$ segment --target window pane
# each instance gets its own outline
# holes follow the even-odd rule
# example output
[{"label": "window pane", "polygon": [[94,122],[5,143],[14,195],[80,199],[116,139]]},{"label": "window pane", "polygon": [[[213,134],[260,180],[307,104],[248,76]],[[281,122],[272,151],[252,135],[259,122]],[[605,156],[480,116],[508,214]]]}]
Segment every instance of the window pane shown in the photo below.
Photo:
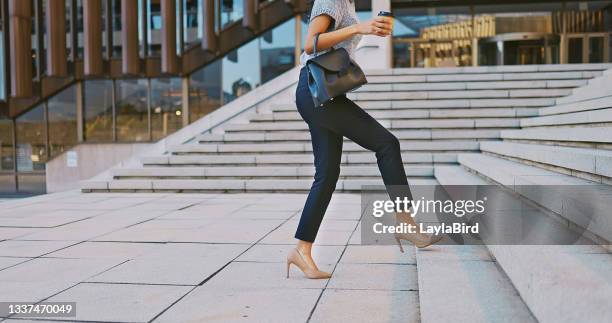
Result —
[{"label": "window pane", "polygon": [[602,37],[594,36],[589,38],[589,63],[603,63],[604,61],[604,37]]},{"label": "window pane", "polygon": [[0,194],[11,194],[16,193],[16,187],[15,174],[4,174],[0,173]]},{"label": "window pane", "polygon": [[188,47],[197,43],[201,40],[202,36],[202,31],[199,26],[203,25],[202,21],[203,17],[199,12],[199,8],[202,8],[202,0],[182,0],[184,7],[184,15],[183,19],[184,31],[185,47]]},{"label": "window pane", "polygon": [[72,86],[50,99],[48,102],[49,136],[49,146],[51,159],[71,147],[77,144],[77,131],[76,108],[76,87]]},{"label": "window pane", "polygon": [[19,174],[18,176],[19,192],[29,194],[46,194],[46,182],[45,175],[41,174]]},{"label": "window pane", "polygon": [[220,0],[221,8],[221,23],[222,29],[226,28],[229,24],[242,18],[243,16],[243,0]]},{"label": "window pane", "polygon": [[151,122],[153,140],[158,140],[176,131],[182,127],[182,92],[181,79],[176,78],[170,79],[153,79],[151,83],[151,112],[152,124]]},{"label": "window pane", "polygon": [[260,58],[259,39],[256,39],[243,46],[227,55],[223,60],[223,91],[224,95],[223,102],[225,104],[244,94],[249,92],[254,88],[260,85],[261,81],[260,74]]},{"label": "window pane", "polygon": [[121,57],[122,53],[122,43],[121,32],[122,28],[121,15],[121,0],[112,0],[112,17],[113,39],[113,57]]},{"label": "window pane", "polygon": [[117,136],[117,140],[122,141],[149,141],[148,113],[147,96],[147,80],[118,80],[116,84],[117,103],[116,104],[117,110],[116,114]]},{"label": "window pane", "polygon": [[295,37],[295,19],[291,19],[281,25],[266,33],[260,38],[261,58],[261,78],[264,83],[276,77],[289,70],[295,66],[295,48],[296,44]]},{"label": "window pane", "polygon": [[190,122],[193,122],[213,111],[221,106],[221,60],[218,60],[192,74],[190,78],[189,100]]},{"label": "window pane", "polygon": [[161,56],[161,30],[162,26],[161,5],[160,0],[151,0],[148,7],[148,24],[149,30],[148,34],[149,56]]},{"label": "window pane", "polygon": [[16,151],[17,161],[17,170],[21,172],[27,172],[40,170],[44,170],[47,159],[47,154],[45,141],[46,133],[44,117],[44,105],[40,105],[16,119],[17,147]]},{"label": "window pane", "polygon": [[112,98],[112,81],[104,80],[92,80],[84,82],[84,134],[84,141],[93,142],[113,141]]},{"label": "window pane", "polygon": [[10,171],[14,170],[14,161],[13,132],[13,126],[11,120],[0,120],[0,171]]},{"label": "window pane", "polygon": [[575,63],[583,63],[583,38],[570,38],[568,47],[569,45],[568,63],[572,64]]}]

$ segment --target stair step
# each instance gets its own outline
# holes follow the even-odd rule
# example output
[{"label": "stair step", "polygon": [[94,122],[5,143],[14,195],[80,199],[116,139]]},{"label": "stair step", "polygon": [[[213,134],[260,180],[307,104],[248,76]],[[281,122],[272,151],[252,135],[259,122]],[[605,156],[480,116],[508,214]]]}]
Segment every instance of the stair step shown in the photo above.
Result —
[{"label": "stair step", "polygon": [[[201,143],[222,142],[248,142],[299,141],[306,141],[310,142],[311,138],[309,131],[304,130],[302,131],[282,132],[284,133],[273,132],[263,133],[263,132],[214,134],[206,134],[197,137],[197,141]],[[391,132],[400,140],[435,139],[496,139],[500,138],[500,130],[496,129],[462,129],[458,130],[454,129],[449,130],[437,129],[432,130],[395,130]],[[345,137],[344,142],[351,142]]]},{"label": "stair step", "polygon": [[[612,280],[608,273],[612,271],[612,256],[599,246],[541,246],[487,245],[488,249],[512,283],[531,312],[538,321],[547,322],[565,322],[580,321],[587,317],[593,321],[606,321],[612,314],[612,308],[606,305],[612,290]],[[521,174],[543,173],[542,170],[496,158],[477,154],[460,155],[461,164],[488,177],[498,178],[511,171]],[[481,185],[483,181],[473,174],[474,180],[470,180],[466,171],[465,177],[455,176],[450,185]],[[545,176],[532,176],[534,180],[545,178]],[[548,172],[549,176],[564,176]]]},{"label": "stair step", "polygon": [[[116,178],[145,178],[149,177],[162,178],[175,178],[179,177],[192,178],[227,177],[277,177],[281,178],[286,177],[304,177],[313,178],[315,171],[313,166],[292,167],[288,166],[270,167],[253,167],[239,166],[235,167],[158,167],[136,168],[132,169],[126,168],[112,170],[112,176]],[[378,167],[373,166],[347,166],[341,167],[340,177],[368,177],[379,176],[380,173]],[[407,176],[433,177],[433,166],[409,166],[405,168]]]},{"label": "stair step", "polygon": [[576,125],[596,123],[607,123],[612,122],[612,108],[606,109],[569,113],[563,114],[529,118],[521,120],[521,127],[553,126],[568,125]]},{"label": "stair step", "polygon": [[[280,164],[295,165],[312,165],[314,161],[314,156],[311,153],[307,154],[279,154],[237,155],[181,155],[153,156],[141,158],[141,162],[145,165],[167,166],[198,165],[216,166],[223,165],[276,165]],[[453,163],[457,162],[457,153],[429,153],[407,152],[402,154],[403,163],[417,163],[421,164],[442,163]],[[376,164],[376,158],[374,154],[370,152],[350,152],[342,154],[341,159],[342,164],[352,165],[357,164]]]},{"label": "stair step", "polygon": [[[424,118],[456,118],[507,117],[515,117],[538,116],[538,108],[480,108],[462,109],[458,109],[402,109],[372,110],[368,112],[371,116],[379,120],[415,118],[423,119]],[[268,122],[301,121],[303,120],[297,111],[285,111],[279,112],[254,115],[250,122]]]},{"label": "stair step", "polygon": [[[438,108],[443,109],[466,108],[506,108],[529,107],[548,107],[555,104],[555,99],[549,98],[531,98],[527,99],[521,98],[505,99],[462,99],[448,100],[444,99],[436,100],[409,100],[359,101],[355,101],[359,106],[366,110],[385,109],[421,109]],[[272,111],[298,111],[294,103],[290,103],[273,106]]]},{"label": "stair step", "polygon": [[[284,152],[288,153],[311,152],[313,148],[311,143],[251,143],[247,144],[235,143],[224,143],[222,144],[186,144],[172,147],[168,150],[173,154],[216,153],[242,153],[246,152],[257,153]],[[434,141],[424,140],[422,141],[400,141],[402,151],[449,151],[478,150],[481,143],[476,141],[456,140],[438,140]],[[360,151],[366,151],[366,149],[354,143],[350,143],[343,146],[343,151],[347,152]]]},{"label": "stair step", "polygon": [[454,90],[432,91],[408,91],[404,90],[392,91],[361,91],[349,93],[348,97],[353,100],[363,101],[370,100],[396,100],[427,99],[431,100],[442,99],[456,99],[479,98],[530,98],[553,97],[559,97],[571,94],[571,90],[565,89],[540,89],[536,90],[528,89],[504,90],[499,89],[493,90],[485,90],[471,89],[469,90]]},{"label": "stair step", "polygon": [[450,74],[428,75],[385,75],[379,76],[375,75],[371,75],[367,77],[369,83],[400,83],[423,82],[458,82],[481,81],[527,80],[560,80],[573,79],[592,78],[602,75],[602,71],[563,71],[559,72],[535,72],[513,73],[492,73],[470,74],[466,73]]},{"label": "stair step", "polygon": [[562,114],[566,113],[586,111],[590,111],[608,108],[612,107],[612,100],[609,91],[607,96],[594,98],[582,101],[562,104],[558,104],[554,106],[539,109],[539,116],[549,116]]},{"label": "stair step", "polygon": [[[612,241],[612,222],[609,217],[609,207],[611,202],[612,190],[611,186],[599,185],[593,182],[519,163],[481,154],[463,154],[459,156],[460,164],[512,189],[518,194],[534,202],[550,211],[571,222],[571,225],[587,230],[608,241]],[[582,199],[576,204],[576,195],[571,195],[567,190],[573,186],[580,186],[579,192],[577,188],[575,194],[582,193],[578,196]],[[546,193],[541,190],[523,190],[523,186],[537,185],[544,186]],[[579,207],[583,204],[590,208]]]},{"label": "stair step", "polygon": [[606,177],[612,177],[612,151],[599,149],[581,148],[546,145],[529,144],[506,142],[482,142],[480,146],[482,151],[493,153],[540,163]]},{"label": "stair step", "polygon": [[605,143],[612,143],[612,127],[564,127],[560,128],[538,128],[515,130],[505,130],[501,131],[501,136],[505,139],[532,140],[557,141],[570,142],[582,142]]},{"label": "stair step", "polygon": [[356,90],[355,93],[368,92],[393,91],[434,91],[457,90],[486,90],[499,89],[503,90],[526,89],[555,89],[572,88],[586,85],[589,81],[581,78],[574,80],[558,80],[518,81],[476,82],[462,82],[410,83],[387,83],[367,84]]},{"label": "stair step", "polygon": [[[439,129],[456,128],[454,129],[482,127],[483,128],[518,127],[521,121],[514,118],[487,118],[465,119],[461,118],[453,119],[429,119],[408,119],[378,120],[380,124],[392,130],[409,129]],[[225,133],[235,132],[252,131],[287,131],[308,130],[308,125],[303,121],[269,122],[263,121],[244,124],[230,124],[224,127]]]},{"label": "stair step", "polygon": [[[99,181],[91,180],[81,182],[81,190],[88,192],[117,191],[152,191],[156,192],[171,191],[179,191],[183,192],[196,191],[226,191],[233,192],[256,191],[287,191],[306,192],[310,190],[313,180],[309,179],[250,179],[244,180],[240,179],[236,180],[229,179],[201,180],[182,179],[160,180],[131,180],[119,180]],[[359,191],[364,186],[383,185],[382,179],[343,179],[339,180],[335,190],[339,191]],[[432,179],[412,178],[408,177],[408,180],[414,185],[434,185],[436,181]]]},{"label": "stair step", "polygon": [[567,71],[600,71],[612,68],[612,63],[581,64],[559,64],[527,65],[510,65],[467,67],[450,67],[428,68],[397,68],[389,69],[367,70],[365,75],[426,75],[449,74],[474,74],[497,73],[554,72]]},{"label": "stair step", "polygon": [[458,246],[436,246],[436,252],[417,250],[416,256],[417,262],[420,309],[422,323],[447,322],[489,322],[494,321],[537,322],[508,278],[493,260],[485,246],[477,245],[460,245]]}]

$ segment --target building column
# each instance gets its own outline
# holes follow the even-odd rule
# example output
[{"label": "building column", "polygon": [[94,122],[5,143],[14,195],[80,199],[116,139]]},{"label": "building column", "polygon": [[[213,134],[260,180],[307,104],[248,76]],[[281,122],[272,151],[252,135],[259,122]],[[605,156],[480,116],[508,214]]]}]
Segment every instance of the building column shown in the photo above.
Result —
[{"label": "building column", "polygon": [[46,27],[47,49],[47,75],[51,76],[64,77],[68,74],[67,62],[66,39],[66,4],[65,0],[46,0]]},{"label": "building column", "polygon": [[121,15],[122,27],[122,47],[123,45],[122,56],[123,65],[122,68],[123,74],[134,75],[139,74],[140,70],[139,48],[140,46],[138,35],[138,25],[139,21],[138,6],[138,1],[132,0],[121,0],[122,9]]},{"label": "building column", "polygon": [[84,74],[88,76],[102,75],[103,71],[103,63],[102,16],[102,5],[101,0],[84,0],[83,3],[84,27]]},{"label": "building column", "polygon": [[32,18],[31,14],[32,6],[31,1],[17,0],[9,0],[10,48],[10,62],[12,69],[10,74],[11,82],[11,95],[18,98],[29,97],[33,96],[32,69],[32,38],[31,34]]},{"label": "building column", "polygon": [[177,28],[176,13],[177,8],[175,0],[162,0],[161,3],[162,25],[162,73],[175,74],[179,72],[179,68],[177,52],[177,43],[176,32]]},{"label": "building column", "polygon": [[217,48],[217,37],[215,29],[215,0],[203,0],[203,6],[202,10],[203,20],[202,18],[203,23],[200,28],[203,28],[203,34],[202,41],[201,45],[203,50],[210,52],[216,52]]}]

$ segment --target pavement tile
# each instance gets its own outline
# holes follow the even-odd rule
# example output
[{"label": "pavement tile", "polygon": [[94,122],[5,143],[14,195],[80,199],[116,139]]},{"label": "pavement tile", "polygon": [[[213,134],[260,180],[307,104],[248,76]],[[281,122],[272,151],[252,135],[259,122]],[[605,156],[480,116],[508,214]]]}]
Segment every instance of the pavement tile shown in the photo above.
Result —
[{"label": "pavement tile", "polygon": [[164,245],[157,244],[145,243],[106,242],[85,242],[50,253],[47,257],[66,258],[113,258],[126,260],[135,258],[146,253],[159,248]]},{"label": "pavement tile", "polygon": [[168,244],[127,262],[87,280],[89,282],[134,283],[147,284],[197,285],[205,280],[228,263],[246,249],[249,245],[231,244],[227,245],[219,244],[203,244],[175,243]]},{"label": "pavement tile", "polygon": [[222,271],[205,284],[213,288],[225,288],[237,290],[262,289],[304,288],[323,288],[328,280],[314,280],[305,278],[298,268],[291,266],[290,278],[286,279],[286,265],[283,263],[262,263],[240,262],[233,262]]},{"label": "pavement tile", "polygon": [[227,219],[218,221],[204,227],[195,229],[183,230],[181,234],[172,236],[170,241],[175,242],[194,242],[217,243],[237,243],[250,244],[254,243],[276,228],[280,224],[282,220],[247,220]]},{"label": "pavement tile", "polygon": [[2,290],[0,294],[0,302],[37,302],[48,298],[62,291],[75,285],[78,282],[61,280],[53,280],[55,281],[22,282],[1,282]]},{"label": "pavement tile", "polygon": [[225,323],[240,322],[265,322],[269,323],[306,322],[311,310],[314,306],[321,292],[319,289],[274,289],[266,288],[242,290],[212,288],[206,285],[197,288],[154,321],[171,323],[178,322],[190,323],[209,322],[221,322]]},{"label": "pavement tile", "polygon": [[[29,228],[18,228],[0,227],[0,241],[5,240],[17,238],[37,231],[39,229]],[[2,221],[0,218],[0,225],[2,225]]]},{"label": "pavement tile", "polygon": [[77,302],[77,308],[75,321],[96,321],[148,322],[189,291],[192,287],[180,286],[113,284],[94,284],[82,283],[49,299],[50,302]]},{"label": "pavement tile", "polygon": [[404,247],[406,253],[401,253],[397,246],[357,245],[348,245],[345,251],[340,262],[345,263],[367,263],[390,264],[416,264],[415,248]]},{"label": "pavement tile", "polygon": [[66,247],[76,243],[75,242],[57,241],[30,241],[10,240],[0,242],[0,257],[37,257]]},{"label": "pavement tile", "polygon": [[[238,258],[237,261],[262,262],[285,263],[288,252],[296,245],[272,245],[258,244],[252,247]],[[343,246],[315,246],[312,251],[314,260],[322,270],[331,270],[336,263],[337,263],[344,248]]]},{"label": "pavement tile", "polygon": [[410,265],[378,264],[355,264],[339,263],[334,272],[328,288],[343,289],[358,289],[381,290],[418,290],[417,275],[416,266]]},{"label": "pavement tile", "polygon": [[348,290],[326,289],[323,294],[314,312],[310,322],[324,323],[349,322],[360,323],[358,322],[371,323],[403,322],[407,323],[414,322],[420,322],[418,292],[414,291],[388,291],[366,290]]},{"label": "pavement tile", "polygon": [[4,269],[11,266],[24,262],[31,259],[32,258],[14,257],[0,257],[0,270]]},{"label": "pavement tile", "polygon": [[121,260],[113,259],[78,259],[56,258],[37,258],[9,268],[0,271],[0,285],[6,282],[17,283],[31,283],[68,282],[79,282],[111,268],[121,263]]}]

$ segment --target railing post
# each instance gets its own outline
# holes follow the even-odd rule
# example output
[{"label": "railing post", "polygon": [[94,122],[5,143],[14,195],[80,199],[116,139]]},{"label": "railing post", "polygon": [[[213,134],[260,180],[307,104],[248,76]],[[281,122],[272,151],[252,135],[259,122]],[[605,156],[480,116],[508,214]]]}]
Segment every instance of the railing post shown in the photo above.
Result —
[{"label": "railing post", "polygon": [[67,76],[67,64],[66,35],[66,15],[65,0],[46,0],[46,20],[47,58],[47,76],[62,77]]},{"label": "railing post", "polygon": [[9,0],[10,39],[10,60],[13,71],[10,75],[11,77],[11,95],[18,98],[31,97],[33,93],[32,70],[32,59],[31,20],[32,0]]},{"label": "railing post", "polygon": [[121,0],[122,9],[121,15],[122,27],[122,44],[123,48],[122,55],[122,68],[123,74],[135,75],[139,74],[140,70],[139,50],[138,29],[139,14],[138,13],[138,0]]},{"label": "railing post", "polygon": [[177,40],[176,36],[177,32],[176,15],[176,0],[162,0],[161,3],[162,27],[162,51],[161,55],[162,61],[162,73],[171,74],[177,74],[179,71],[177,51]]},{"label": "railing post", "polygon": [[203,0],[204,4],[202,10],[203,20],[203,24],[202,49],[209,52],[215,52],[217,49],[217,37],[215,29],[215,0]]},{"label": "railing post", "polygon": [[84,74],[87,76],[95,76],[103,73],[102,38],[102,27],[101,4],[101,0],[84,0],[83,4],[84,18]]}]

